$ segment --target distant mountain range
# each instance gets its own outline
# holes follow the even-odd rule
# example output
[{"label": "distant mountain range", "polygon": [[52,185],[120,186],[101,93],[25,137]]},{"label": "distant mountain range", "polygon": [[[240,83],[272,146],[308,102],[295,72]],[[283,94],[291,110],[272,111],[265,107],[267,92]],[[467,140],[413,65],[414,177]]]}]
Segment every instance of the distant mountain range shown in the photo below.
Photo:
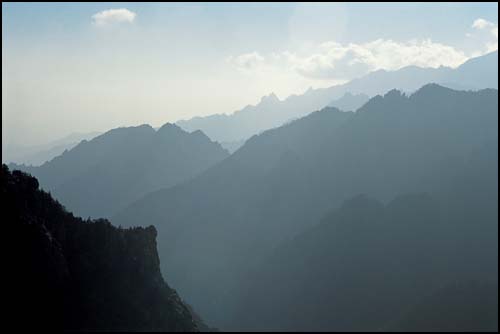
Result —
[{"label": "distant mountain range", "polygon": [[[471,245],[474,249],[479,245],[468,238],[494,238],[489,245],[493,245],[498,232],[489,223],[497,212],[497,191],[498,91],[494,89],[475,91],[458,91],[429,83],[408,96],[395,89],[382,96],[375,96],[355,112],[346,112],[329,107],[287,124],[252,137],[236,152],[192,179],[176,186],[150,193],[112,217],[112,221],[123,226],[132,226],[142,221],[154,224],[160,233],[158,239],[163,272],[181,293],[205,318],[224,329],[235,324],[227,319],[240,319],[241,314],[231,314],[240,298],[234,292],[244,289],[247,278],[281,243],[309,230],[331,210],[340,206],[347,199],[362,193],[383,203],[391,201],[402,194],[425,193],[440,203],[447,197],[454,199],[445,201],[446,212],[455,213],[456,221],[445,220],[449,227],[461,231],[450,235],[450,243]],[[263,322],[279,328],[289,329],[288,315],[296,314],[276,308],[272,319]],[[492,262],[477,259],[480,252],[471,251],[460,258],[474,264],[474,272],[484,272]],[[416,213],[409,210],[406,224],[420,224]],[[288,289],[288,282],[274,282],[274,288]],[[305,324],[315,319],[313,314],[298,320]],[[486,226],[478,235],[472,232],[477,225]],[[345,322],[345,328],[357,328],[355,322]],[[425,252],[426,242],[422,241],[422,247],[414,250]],[[323,323],[324,328],[332,329],[332,323]],[[424,71],[417,68],[408,68],[404,71]],[[324,305],[323,301],[315,299],[316,305]],[[317,285],[311,276],[310,285]],[[274,104],[273,98],[265,103]],[[456,71],[443,68],[439,71]]]},{"label": "distant mountain range", "polygon": [[175,125],[167,123],[156,131],[150,126],[146,125],[135,127],[113,129],[89,141],[84,140],[72,149],[38,167],[11,164],[9,168],[23,170],[38,178],[42,188],[52,193],[68,209],[83,217],[108,217],[146,193],[185,181],[227,157],[228,153],[218,143],[214,143],[200,131],[187,133]]},{"label": "distant mountain range", "polygon": [[32,146],[13,146],[7,145],[3,147],[2,156],[2,163],[13,163],[38,166],[46,162],[63,153],[64,151],[69,150],[76,146],[81,140],[90,140],[102,133],[99,132],[92,132],[88,133],[74,133],[62,138],[45,144]]},{"label": "distant mountain range", "polygon": [[3,204],[2,219],[6,224],[9,237],[16,240],[15,255],[8,257],[10,274],[9,288],[11,292],[4,301],[9,305],[8,317],[4,322],[18,329],[42,331],[146,331],[187,332],[209,330],[204,324],[168,285],[161,275],[156,247],[156,231],[154,227],[123,229],[112,226],[108,221],[101,219],[93,221],[75,217],[67,211],[47,193],[39,190],[37,179],[18,171],[10,172],[4,164],[0,176],[0,188]]},{"label": "distant mountain range", "polygon": [[[260,132],[283,124],[288,121],[302,117],[313,111],[330,106],[346,111],[355,111],[365,103],[371,96],[382,94],[391,89],[396,87],[404,91],[411,92],[427,83],[433,82],[448,87],[461,90],[468,89],[498,88],[498,53],[496,51],[487,55],[471,59],[455,69],[441,67],[436,69],[411,66],[395,71],[380,70],[342,85],[319,89],[310,89],[302,95],[292,95],[281,102],[274,93],[262,98],[259,104],[255,106],[248,106],[230,115],[220,114],[178,121],[177,125],[190,132],[200,129],[213,140],[220,142],[223,147],[231,153],[237,150],[249,137]],[[74,147],[82,140],[89,140],[102,133],[96,132],[89,133],[75,133],[55,141],[46,144],[33,146],[3,146],[2,161],[6,163],[11,163],[38,166]]]},{"label": "distant mountain range", "polygon": [[[498,88],[498,51],[469,60],[455,69],[445,67],[433,68],[421,68],[414,66],[410,66],[394,71],[381,70],[370,73],[365,76],[341,85],[318,89],[311,89],[301,95],[292,95],[281,102],[274,94],[263,97],[259,103],[254,106],[250,105],[229,115],[219,114],[202,117],[195,117],[189,120],[183,120],[176,122],[179,126],[188,131],[201,130],[213,140],[232,143],[247,139],[265,130],[282,125],[288,121],[305,116],[311,112],[322,108],[341,98],[346,93],[367,95],[371,97],[379,94],[383,94],[393,88],[397,88],[405,92],[411,92],[428,83],[437,83],[450,88],[463,90],[470,89]],[[355,110],[353,106],[348,108]]]},{"label": "distant mountain range", "polygon": [[[80,143],[40,166],[8,165],[34,175],[39,181],[18,172],[10,173],[4,165],[2,179],[13,203],[9,202],[9,219],[23,222],[32,244],[36,244],[48,275],[28,293],[38,293],[48,287],[65,306],[64,294],[91,290],[89,296],[73,295],[71,301],[80,301],[72,323],[111,330],[131,319],[154,327],[127,324],[126,328],[169,330],[195,330],[205,326],[198,316],[164,283],[158,270],[158,257],[152,249],[157,234],[162,273],[204,319],[222,329],[249,330],[334,330],[355,331],[378,330],[498,330],[498,298],[487,298],[498,292],[498,93],[497,89],[498,81],[496,52],[469,61],[457,68],[424,69],[412,66],[394,72],[378,71],[340,86],[313,90],[281,101],[272,93],[255,106],[249,106],[232,115],[215,115],[155,128],[148,125],[115,129]],[[79,314],[116,307],[115,297],[124,302],[132,313],[112,313],[113,326],[92,313],[94,318],[80,319]],[[102,277],[111,277],[107,265],[119,265],[116,272],[130,278],[115,285],[97,281]],[[107,217],[116,226],[133,227],[152,224],[157,227],[125,230],[111,226],[107,220],[79,220],[63,209],[85,217]],[[75,282],[63,272],[69,267],[83,271],[84,282]],[[122,260],[137,255],[147,268]],[[69,283],[69,290],[59,290],[49,282]],[[134,287],[150,296],[122,294]],[[20,203],[29,205],[28,217],[20,215]],[[148,309],[147,320],[137,316],[137,309]],[[31,194],[20,198],[15,187]],[[51,195],[38,191],[38,181]],[[175,309],[172,318],[161,311]],[[26,255],[33,264],[36,251]],[[66,257],[75,264],[61,265]],[[97,258],[104,252],[105,266]],[[440,310],[437,318],[429,309]],[[139,278],[130,273],[148,273]],[[49,297],[41,293],[40,301]]]}]

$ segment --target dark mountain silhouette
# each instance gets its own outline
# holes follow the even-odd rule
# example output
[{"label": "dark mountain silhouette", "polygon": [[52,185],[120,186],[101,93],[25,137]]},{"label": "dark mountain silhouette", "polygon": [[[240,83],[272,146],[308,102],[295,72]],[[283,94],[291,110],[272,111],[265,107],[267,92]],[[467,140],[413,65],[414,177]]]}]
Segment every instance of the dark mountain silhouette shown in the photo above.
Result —
[{"label": "dark mountain silhouette", "polygon": [[424,85],[430,83],[437,83],[447,87],[464,90],[471,89],[498,88],[498,51],[486,55],[471,59],[455,69],[446,67],[432,68],[422,68],[415,66],[410,66],[394,71],[378,70],[344,84],[326,88],[310,89],[301,95],[292,95],[281,101],[274,94],[264,97],[256,106],[248,106],[229,115],[219,114],[203,117],[196,117],[189,120],[181,120],[176,123],[187,131],[201,130],[214,140],[221,142],[232,142],[244,140],[265,130],[280,126],[290,120],[302,117],[315,110],[321,109],[347,93],[354,94],[364,94],[371,96],[384,93],[393,88],[397,88],[405,92],[412,92]]},{"label": "dark mountain silhouette", "polygon": [[[458,91],[430,84],[407,96],[395,90],[373,98],[356,112],[343,112],[333,108],[326,108],[283,126],[252,137],[238,150],[225,160],[191,180],[177,186],[151,193],[116,215],[114,221],[127,227],[144,220],[153,223],[159,229],[159,250],[162,257],[163,269],[172,283],[203,317],[223,328],[227,325],[228,314],[238,300],[237,293],[251,269],[266,259],[273,248],[313,226],[332,208],[338,207],[344,200],[363,193],[380,201],[390,201],[400,194],[425,192],[437,199],[452,195],[464,204],[446,212],[458,212],[456,222],[473,235],[475,230],[470,222],[481,217],[481,210],[468,210],[467,200],[483,199],[487,208],[496,197],[483,190],[492,185],[497,177],[485,172],[497,171],[497,160],[490,150],[498,140],[498,91],[490,89],[473,92]],[[485,158],[484,170],[475,174],[467,172],[467,165],[477,171],[476,165],[468,161],[475,155]],[[480,265],[474,256],[468,257],[464,258]],[[450,184],[458,189],[450,191]]]},{"label": "dark mountain silhouette", "polygon": [[444,332],[498,332],[498,284],[479,283],[474,281],[469,282],[463,282],[453,283],[438,290],[432,295],[426,297],[393,326],[386,328],[387,331]]},{"label": "dark mountain silhouette", "polygon": [[11,165],[11,167],[27,171],[38,178],[42,188],[49,191],[70,210],[83,217],[109,217],[118,210],[150,191],[172,186],[193,176],[225,158],[229,154],[218,144],[213,142],[200,131],[187,133],[175,125],[167,123],[156,131],[148,125],[114,129],[89,141],[83,141],[71,150],[38,167]]},{"label": "dark mountain silhouette", "polygon": [[68,212],[47,193],[38,189],[38,180],[19,171],[10,172],[3,164],[0,177],[3,206],[3,222],[8,225],[9,237],[16,240],[15,258],[11,258],[9,291],[14,292],[12,299],[8,298],[7,322],[20,329],[79,331],[196,331],[207,328],[190,310],[164,281],[159,268],[159,259],[156,249],[156,231],[154,227],[124,229],[114,227],[106,220],[83,220]]},{"label": "dark mountain silhouette", "polygon": [[[345,331],[401,330],[406,331],[433,330],[498,330],[498,249],[497,208],[490,205],[487,218],[466,221],[476,232],[470,235],[467,228],[456,221],[457,213],[447,211],[454,206],[441,205],[426,194],[399,196],[386,206],[375,200],[359,196],[344,203],[341,208],[327,215],[320,224],[277,248],[269,258],[248,277],[246,286],[240,289],[240,308],[232,315],[237,328],[246,330]],[[466,205],[467,209],[477,214],[479,207],[473,202],[455,204]],[[481,284],[467,284],[471,280],[480,280]]]}]

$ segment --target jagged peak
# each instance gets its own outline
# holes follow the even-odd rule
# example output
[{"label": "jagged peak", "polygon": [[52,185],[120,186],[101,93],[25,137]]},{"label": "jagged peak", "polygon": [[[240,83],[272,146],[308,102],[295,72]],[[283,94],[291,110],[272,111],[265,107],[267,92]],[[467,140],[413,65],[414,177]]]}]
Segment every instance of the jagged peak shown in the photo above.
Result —
[{"label": "jagged peak", "polygon": [[450,88],[445,87],[436,83],[428,83],[420,88],[411,95],[412,98],[421,97],[419,96],[424,96],[438,92],[444,93],[445,92],[450,92],[457,91]]},{"label": "jagged peak", "polygon": [[167,122],[157,130],[157,133],[185,133],[185,131],[180,127],[174,123],[171,123]]},{"label": "jagged peak", "polygon": [[173,123],[166,123],[157,130],[158,134],[177,137],[181,136],[184,138],[188,138],[188,137],[200,139],[203,141],[210,142],[212,141],[204,132],[199,129],[195,130],[191,132],[186,131],[177,125]]},{"label": "jagged peak", "polygon": [[196,130],[190,133],[193,136],[202,138],[208,141],[212,141],[211,140],[204,132],[199,129]]},{"label": "jagged peak", "polygon": [[276,94],[274,92],[266,96],[264,96],[262,97],[260,103],[278,102],[280,101]]},{"label": "jagged peak", "polygon": [[399,90],[397,89],[393,89],[389,91],[384,95],[384,99],[393,99],[398,98],[405,97],[405,94]]},{"label": "jagged peak", "polygon": [[400,101],[408,99],[408,98],[403,91],[402,93],[401,91],[397,89],[393,89],[389,91],[384,95],[377,95],[371,98],[361,107],[356,111],[359,112],[365,112],[365,111],[377,109],[377,105],[378,106],[385,103],[389,101]]}]

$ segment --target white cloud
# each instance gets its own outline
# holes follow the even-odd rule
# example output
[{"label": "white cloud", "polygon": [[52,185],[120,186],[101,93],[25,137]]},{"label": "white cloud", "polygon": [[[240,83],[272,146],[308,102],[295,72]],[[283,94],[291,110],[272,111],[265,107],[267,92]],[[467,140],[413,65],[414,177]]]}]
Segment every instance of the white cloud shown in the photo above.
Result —
[{"label": "white cloud", "polygon": [[484,19],[480,18],[479,18],[475,20],[472,25],[472,28],[479,29],[491,28],[495,26],[495,24]]},{"label": "white cloud", "polygon": [[234,57],[230,56],[227,61],[235,66],[239,70],[247,72],[248,71],[253,71],[258,70],[260,66],[264,64],[265,58],[255,51],[251,53],[242,54],[238,56]]},{"label": "white cloud", "polygon": [[112,24],[121,23],[132,23],[136,17],[136,13],[124,8],[119,9],[110,9],[102,11],[92,15],[92,22],[97,26],[104,26]]},{"label": "white cloud", "polygon": [[449,46],[427,40],[420,41],[416,40],[403,43],[390,40],[378,39],[367,43],[342,45],[334,42],[323,43],[320,47],[320,52],[305,58],[295,57],[291,66],[306,77],[348,79],[362,75],[368,72],[381,69],[390,70],[396,70],[406,66],[413,65],[421,67],[433,67],[446,66],[455,67],[464,62],[467,58],[463,53]]},{"label": "white cloud", "polygon": [[498,24],[479,18],[471,24],[472,30],[465,35],[472,44],[472,48],[466,52],[453,46],[435,42],[430,39],[411,40],[402,42],[389,39],[378,39],[364,43],[356,43],[342,44],[334,41],[330,41],[308,47],[300,52],[285,51],[262,55],[255,51],[250,53],[228,58],[229,62],[244,73],[260,73],[272,71],[289,71],[297,73],[305,78],[317,80],[332,79],[344,81],[358,77],[375,70],[396,70],[409,65],[436,68],[440,66],[457,67],[469,59],[498,49]]},{"label": "white cloud", "polygon": [[481,18],[477,18],[473,23],[471,27],[474,29],[474,33],[467,34],[467,37],[471,38],[485,45],[481,51],[477,51],[476,54],[481,54],[498,50],[498,24],[491,22]]},{"label": "white cloud", "polygon": [[[362,50],[354,50],[353,45],[343,46],[334,42],[330,42],[321,44],[319,52],[303,57],[288,51],[283,52],[283,58],[289,66],[289,67],[305,77],[319,79],[329,79],[333,78],[340,79],[351,78],[367,72],[371,70],[370,65],[361,60],[362,55]],[[358,55],[357,51],[361,51]]]},{"label": "white cloud", "polygon": [[415,40],[403,43],[390,40],[379,39],[367,43],[359,44],[352,43],[344,45],[333,41],[323,43],[317,46],[306,55],[300,55],[294,52],[286,51],[279,53],[273,53],[267,57],[263,56],[256,52],[229,58],[229,61],[239,68],[247,72],[258,71],[269,68],[283,67],[287,70],[292,70],[307,78],[316,79],[327,79],[346,80],[361,76],[371,71],[382,69],[389,70],[396,70],[402,67],[412,65],[423,67],[434,67],[445,66],[456,67],[468,59],[464,53],[449,46],[427,40]]}]

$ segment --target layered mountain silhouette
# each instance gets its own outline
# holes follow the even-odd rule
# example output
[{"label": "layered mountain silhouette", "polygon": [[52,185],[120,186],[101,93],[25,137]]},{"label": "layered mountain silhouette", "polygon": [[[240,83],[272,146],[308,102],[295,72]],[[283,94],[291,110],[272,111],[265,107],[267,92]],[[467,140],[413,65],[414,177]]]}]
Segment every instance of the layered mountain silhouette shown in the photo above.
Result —
[{"label": "layered mountain silhouette", "polygon": [[54,141],[44,144],[29,146],[16,146],[6,145],[2,147],[2,163],[13,163],[37,166],[51,160],[65,151],[71,149],[83,140],[90,140],[102,133],[96,132],[91,132],[89,133],[74,133]]},{"label": "layered mountain silhouette", "polygon": [[384,93],[391,89],[396,88],[406,92],[412,92],[426,84],[432,82],[456,89],[471,89],[498,88],[498,51],[486,55],[471,59],[455,69],[446,67],[432,68],[422,68],[415,66],[410,66],[394,71],[381,70],[373,72],[342,85],[333,86],[328,88],[310,89],[302,95],[292,95],[281,101],[273,94],[265,97],[255,106],[248,106],[229,115],[219,114],[203,117],[196,117],[189,120],[181,120],[176,123],[188,131],[201,130],[213,140],[230,143],[245,140],[265,130],[279,126],[293,119],[302,117],[315,110],[323,108],[347,93],[373,96]]},{"label": "layered mountain silhouette", "polygon": [[208,329],[162,278],[156,246],[156,231],[154,227],[123,229],[114,227],[107,220],[83,220],[68,212],[47,193],[38,189],[38,180],[19,171],[10,172],[4,164],[0,176],[0,188],[4,207],[2,211],[3,220],[8,226],[9,237],[16,241],[15,258],[9,257],[9,288],[11,295],[5,302],[8,306],[6,322],[18,329],[80,331],[196,331]]},{"label": "layered mountain silhouette", "polygon": [[197,174],[228,156],[228,152],[217,143],[213,142],[200,131],[187,133],[175,125],[167,123],[156,131],[149,125],[114,129],[89,141],[83,141],[75,147],[39,167],[35,167],[11,164],[11,168],[23,170],[38,178],[42,188],[52,193],[68,209],[81,216],[88,217],[108,217],[148,192],[171,186],[191,178]]},{"label": "layered mountain silhouette", "polygon": [[362,93],[354,95],[350,93],[345,93],[342,97],[331,102],[329,106],[345,111],[355,111],[366,103],[370,98],[368,95]]},{"label": "layered mountain silhouette", "polygon": [[233,153],[242,146],[245,142],[245,140],[236,140],[238,141],[222,142],[220,143],[222,147],[232,154]]},{"label": "layered mountain silhouette", "polygon": [[[497,213],[490,208],[497,208],[495,193],[498,167],[497,149],[498,131],[498,90],[458,91],[430,83],[408,96],[395,89],[371,99],[355,112],[345,112],[328,107],[280,127],[252,137],[231,156],[192,179],[174,187],[150,193],[113,217],[113,221],[124,226],[132,226],[143,220],[154,224],[159,230],[159,249],[164,272],[170,281],[204,318],[223,328],[234,328],[238,325],[227,319],[241,319],[240,325],[252,326],[239,314],[230,315],[240,300],[236,291],[243,289],[249,276],[264,262],[280,244],[306,232],[324,217],[326,213],[356,195],[363,194],[382,203],[392,201],[400,194],[426,193],[444,209],[450,219],[445,220],[450,231],[460,226],[460,233],[450,234],[450,244],[467,245],[469,253],[459,252],[474,272],[482,272],[490,259],[478,260],[479,246],[471,236],[498,238],[489,227],[476,232],[476,224],[482,224]],[[385,226],[382,233],[402,233],[400,247],[411,241],[416,248],[412,250],[427,255],[425,231],[435,231],[419,219],[420,211],[408,210],[397,219],[422,235],[420,239],[413,239],[403,231],[391,231],[385,220],[374,220]],[[302,305],[320,305],[325,301],[311,300],[311,304],[296,300],[297,312],[277,309],[272,313],[276,318],[262,323],[277,328],[290,328],[289,316],[301,317]],[[295,321],[305,326],[319,320],[315,328],[332,328],[333,324],[357,330],[356,319],[369,313],[360,312],[360,316],[333,323],[310,314]],[[348,235],[360,239],[344,241],[360,245],[367,234],[356,235]],[[373,291],[383,279],[376,274],[377,267],[365,267],[375,271]],[[273,281],[275,289],[286,289],[288,282]],[[403,251],[400,260],[419,260]],[[387,326],[386,321],[366,322],[375,326]],[[410,289],[402,283],[401,292],[410,293]],[[376,306],[376,294],[367,304]],[[308,309],[323,315],[326,310]],[[383,204],[373,204],[385,213]],[[334,307],[342,307],[343,296]],[[489,245],[497,244],[497,239],[488,240]],[[359,253],[360,261],[370,262]],[[311,285],[323,286],[312,279]],[[431,214],[432,221],[440,220]],[[318,260],[324,266],[331,265]],[[279,317],[281,310],[285,316]]]},{"label": "layered mountain silhouette", "polygon": [[[239,290],[241,294],[233,319],[237,328],[246,330],[343,331],[401,330],[406,331],[498,331],[498,210],[492,200],[489,207],[478,201],[442,203],[425,194],[411,194],[398,197],[386,205],[364,196],[358,196],[346,202],[338,209],[327,215],[319,225],[280,245],[267,260],[248,276],[247,285]],[[482,218],[462,221],[456,209],[463,206]],[[495,197],[493,184],[487,192]]]}]

